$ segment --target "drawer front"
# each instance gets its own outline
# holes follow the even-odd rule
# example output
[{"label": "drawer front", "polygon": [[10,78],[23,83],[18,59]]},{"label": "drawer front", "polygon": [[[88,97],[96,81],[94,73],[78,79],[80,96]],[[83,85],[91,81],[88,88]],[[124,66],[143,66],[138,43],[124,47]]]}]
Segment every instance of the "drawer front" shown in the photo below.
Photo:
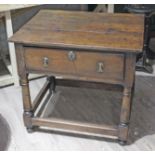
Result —
[{"label": "drawer front", "polygon": [[67,74],[71,75],[87,77],[102,78],[112,79],[117,80],[123,80],[124,64],[124,55],[122,54],[117,54],[96,52],[78,51],[60,50],[54,49],[34,48],[25,48],[25,55],[26,67],[28,70],[32,70],[41,71],[46,72],[44,71],[50,72],[61,75]]}]

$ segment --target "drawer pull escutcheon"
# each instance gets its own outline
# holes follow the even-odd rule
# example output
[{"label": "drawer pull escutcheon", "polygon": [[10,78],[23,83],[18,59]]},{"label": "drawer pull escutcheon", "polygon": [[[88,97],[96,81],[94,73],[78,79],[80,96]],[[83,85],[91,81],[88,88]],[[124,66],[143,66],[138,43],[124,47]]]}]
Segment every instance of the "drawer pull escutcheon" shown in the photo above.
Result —
[{"label": "drawer pull escutcheon", "polygon": [[48,57],[44,57],[43,60],[43,65],[44,67],[48,67],[49,60]]},{"label": "drawer pull escutcheon", "polygon": [[68,58],[70,61],[74,61],[76,59],[76,55],[74,51],[69,51],[68,54]]},{"label": "drawer pull escutcheon", "polygon": [[104,67],[105,67],[103,62],[98,62],[97,65],[97,72],[99,73],[103,73],[104,69]]}]

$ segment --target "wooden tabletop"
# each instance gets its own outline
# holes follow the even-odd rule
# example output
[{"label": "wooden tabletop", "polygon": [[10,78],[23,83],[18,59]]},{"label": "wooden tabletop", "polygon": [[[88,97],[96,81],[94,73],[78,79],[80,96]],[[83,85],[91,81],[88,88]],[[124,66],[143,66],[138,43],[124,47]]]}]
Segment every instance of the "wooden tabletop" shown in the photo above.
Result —
[{"label": "wooden tabletop", "polygon": [[105,50],[118,51],[137,52],[141,52],[143,47],[144,22],[144,15],[126,14],[125,13],[121,14],[95,13],[89,12],[65,11],[42,10],[35,16],[8,40],[12,41],[12,42],[25,44],[38,46],[71,47],[85,49]]}]

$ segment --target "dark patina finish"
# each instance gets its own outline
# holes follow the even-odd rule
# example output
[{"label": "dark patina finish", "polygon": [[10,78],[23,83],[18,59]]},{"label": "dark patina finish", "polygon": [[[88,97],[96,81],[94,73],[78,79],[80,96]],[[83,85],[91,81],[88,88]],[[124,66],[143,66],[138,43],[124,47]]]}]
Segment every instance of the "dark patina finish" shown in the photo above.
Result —
[{"label": "dark patina finish", "polygon": [[[100,13],[80,12],[58,11],[42,10],[9,39],[11,41],[16,43],[16,51],[18,63],[18,69],[22,88],[24,111],[24,121],[28,131],[32,131],[33,127],[38,126],[42,126],[49,127],[54,130],[57,129],[66,132],[112,138],[119,140],[121,144],[127,141],[130,114],[131,110],[131,102],[133,94],[135,71],[136,54],[142,52],[143,44],[144,22],[144,15],[120,14],[108,14]],[[52,119],[42,118],[37,114],[37,110],[45,94],[49,90],[49,95],[55,92],[55,85],[82,86],[90,87],[93,83],[98,83],[99,87],[103,86],[111,88],[121,86],[123,93],[122,103],[120,117],[120,122],[117,126],[112,126],[96,124],[77,122],[59,119]],[[31,103],[28,79],[28,73],[39,73],[48,75],[47,81],[33,102]],[[55,76],[61,76],[62,79],[57,80]],[[82,84],[85,80],[86,84]]]}]

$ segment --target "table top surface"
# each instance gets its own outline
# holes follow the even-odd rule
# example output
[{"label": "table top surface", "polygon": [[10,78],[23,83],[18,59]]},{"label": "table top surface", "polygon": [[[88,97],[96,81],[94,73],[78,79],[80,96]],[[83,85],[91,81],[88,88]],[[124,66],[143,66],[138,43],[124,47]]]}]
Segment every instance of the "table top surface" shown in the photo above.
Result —
[{"label": "table top surface", "polygon": [[28,45],[38,46],[53,47],[72,48],[87,49],[104,50],[120,52],[141,52],[143,47],[144,23],[144,15],[137,15],[122,13],[124,14],[119,14],[97,13],[89,12],[67,11],[42,10],[38,13],[27,23],[8,40],[16,43],[20,43]]}]

